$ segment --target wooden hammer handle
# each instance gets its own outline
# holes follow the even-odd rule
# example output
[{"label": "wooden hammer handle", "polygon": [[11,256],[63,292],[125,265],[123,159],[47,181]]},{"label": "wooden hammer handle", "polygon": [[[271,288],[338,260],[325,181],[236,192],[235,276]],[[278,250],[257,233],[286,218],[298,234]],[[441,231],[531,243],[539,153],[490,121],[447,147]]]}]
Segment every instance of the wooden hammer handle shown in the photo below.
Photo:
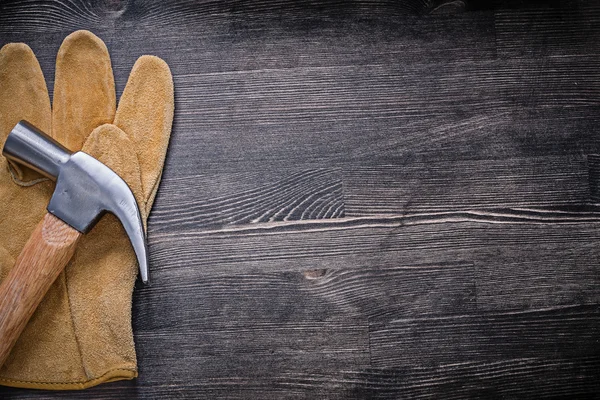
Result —
[{"label": "wooden hammer handle", "polygon": [[56,279],[74,254],[75,248],[82,234],[51,214],[46,214],[36,227],[16,261],[15,265],[6,278],[0,285],[0,367],[4,364],[11,350],[37,307],[52,284]]}]

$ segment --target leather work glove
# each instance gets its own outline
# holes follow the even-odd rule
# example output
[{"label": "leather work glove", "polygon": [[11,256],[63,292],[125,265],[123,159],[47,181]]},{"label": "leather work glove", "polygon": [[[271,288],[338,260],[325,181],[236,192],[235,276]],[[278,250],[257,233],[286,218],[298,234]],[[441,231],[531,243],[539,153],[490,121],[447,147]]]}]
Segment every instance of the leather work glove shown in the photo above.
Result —
[{"label": "leather work glove", "polygon": [[[174,108],[173,82],[169,68],[163,60],[153,56],[142,56],[135,63],[117,109],[114,81],[109,53],[104,43],[89,31],[77,31],[65,38],[57,55],[53,102],[51,107],[45,80],[36,57],[28,46],[20,43],[7,44],[0,51],[0,149],[11,129],[21,120],[25,119],[52,136],[71,151],[82,150],[109,166],[128,183],[136,197],[145,224],[158,187],[170,135]],[[81,239],[73,258],[52,286],[27,326],[0,372],[0,385],[44,389],[81,389],[116,380],[131,379],[137,376],[137,365],[131,325],[131,298],[138,267],[135,255],[125,232],[117,218],[107,213],[92,231]],[[33,172],[10,164],[0,156],[0,280],[6,276],[34,228],[45,213],[55,184]]]}]

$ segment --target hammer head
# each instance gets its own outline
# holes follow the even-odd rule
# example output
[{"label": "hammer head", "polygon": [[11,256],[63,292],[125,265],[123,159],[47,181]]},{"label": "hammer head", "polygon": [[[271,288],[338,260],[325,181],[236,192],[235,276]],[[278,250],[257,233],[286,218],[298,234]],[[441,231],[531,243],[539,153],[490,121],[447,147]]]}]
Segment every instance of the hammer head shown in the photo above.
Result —
[{"label": "hammer head", "polygon": [[114,171],[88,154],[81,152],[72,153],[53,139],[25,121],[20,121],[7,137],[2,153],[7,159],[30,168],[57,182],[47,210],[51,213],[81,233],[88,233],[106,211],[112,213],[119,218],[131,242],[139,264],[141,278],[144,283],[148,283],[148,267],[145,234],[138,205],[130,188]]}]

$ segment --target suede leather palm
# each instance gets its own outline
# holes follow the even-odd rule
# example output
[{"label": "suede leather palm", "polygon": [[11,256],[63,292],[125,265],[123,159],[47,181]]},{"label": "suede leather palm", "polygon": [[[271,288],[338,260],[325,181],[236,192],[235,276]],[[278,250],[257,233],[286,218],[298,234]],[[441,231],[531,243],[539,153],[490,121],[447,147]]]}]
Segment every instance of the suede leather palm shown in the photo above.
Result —
[{"label": "suede leather palm", "polygon": [[[160,179],[171,130],[174,106],[172,77],[166,62],[154,56],[142,56],[135,63],[117,109],[114,81],[109,53],[104,43],[89,31],[77,31],[66,37],[57,54],[53,104],[51,108],[45,80],[35,55],[27,45],[19,43],[6,44],[0,51],[0,148],[10,131],[18,121],[25,119],[52,136],[72,151],[82,150],[109,166],[128,183],[136,197],[145,225]],[[50,289],[25,329],[0,372],[0,385],[45,389],[82,389],[106,382],[137,377],[137,366],[131,323],[131,297],[137,270],[136,258],[120,222],[113,215],[106,215],[80,242],[73,258]],[[8,163],[4,157],[0,157],[0,281],[8,273],[32,231],[45,213],[54,184],[33,172]]]}]

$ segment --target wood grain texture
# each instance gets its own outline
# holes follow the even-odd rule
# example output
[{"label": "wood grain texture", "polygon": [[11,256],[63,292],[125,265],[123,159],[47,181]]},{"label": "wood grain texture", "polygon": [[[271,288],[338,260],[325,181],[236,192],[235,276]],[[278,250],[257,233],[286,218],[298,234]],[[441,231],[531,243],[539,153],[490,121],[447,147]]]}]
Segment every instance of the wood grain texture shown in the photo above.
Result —
[{"label": "wood grain texture", "polygon": [[[59,393],[62,398],[396,399],[401,398],[595,398],[600,392],[599,304],[600,160],[600,68],[600,7],[589,2],[455,1],[404,0],[400,1],[133,1],[36,0],[0,2],[0,44],[23,41],[34,48],[51,89],[55,55],[64,36],[77,28],[90,29],[106,41],[112,57],[118,95],[123,89],[131,67],[142,53],[165,58],[174,74],[176,106],[173,134],[162,182],[148,226],[153,285],[134,293],[133,323],[141,377],[132,382],[116,382],[83,392]],[[54,398],[57,394],[0,388],[0,398]]]},{"label": "wood grain texture", "polygon": [[[565,206],[585,204],[592,201],[591,176],[595,172],[584,157],[572,157],[549,156],[542,158],[495,159],[446,162],[413,163],[369,166],[346,167],[343,174],[346,211],[346,216],[387,215],[410,214],[420,212],[473,210],[498,207],[539,208],[552,204]],[[595,159],[590,162],[595,167]]]},{"label": "wood grain texture", "polygon": [[576,357],[584,357],[595,352],[597,346],[594,339],[598,337],[598,319],[600,315],[600,307],[590,306],[539,310],[436,317],[422,316],[407,319],[399,318],[387,321],[372,323],[370,338],[372,345],[372,365],[383,368],[390,367],[400,367],[417,364],[431,366],[472,362],[491,362],[509,359],[550,357],[564,359]]},{"label": "wood grain texture", "polygon": [[82,234],[51,214],[46,214],[31,234],[21,253],[17,258],[13,267],[0,285],[0,367],[7,360],[13,347],[39,304],[52,284],[63,270],[73,255],[77,244]]},{"label": "wood grain texture", "polygon": [[[171,181],[163,196],[167,196],[174,201],[153,208],[153,224],[156,231],[169,231],[173,225],[183,229],[192,229],[198,226],[211,227],[229,225],[237,225],[295,220],[340,218],[345,216],[345,210],[342,192],[342,181],[339,172],[321,169],[298,171],[285,177],[285,171],[277,170],[277,177],[257,171],[247,173],[198,175],[179,177]],[[270,175],[271,180],[259,185],[259,181],[265,181],[265,175]],[[205,190],[206,186],[212,188],[213,192]]]}]

